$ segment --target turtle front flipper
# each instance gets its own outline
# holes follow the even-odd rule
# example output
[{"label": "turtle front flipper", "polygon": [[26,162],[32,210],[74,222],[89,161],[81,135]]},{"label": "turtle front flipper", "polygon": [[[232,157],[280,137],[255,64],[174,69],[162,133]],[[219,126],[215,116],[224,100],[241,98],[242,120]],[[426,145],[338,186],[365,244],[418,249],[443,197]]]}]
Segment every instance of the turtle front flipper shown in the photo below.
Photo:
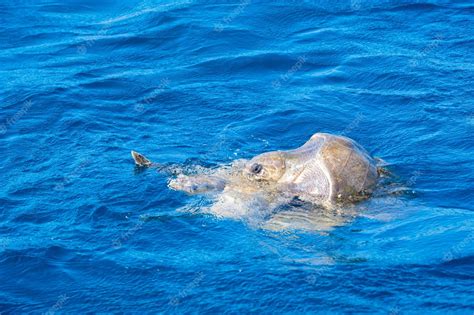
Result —
[{"label": "turtle front flipper", "polygon": [[217,193],[223,191],[226,185],[226,180],[218,176],[208,175],[187,175],[181,174],[176,177],[170,180],[168,185],[171,189],[185,192],[191,195],[200,194],[208,194]]},{"label": "turtle front flipper", "polygon": [[131,151],[131,154],[136,164],[137,165],[141,167],[149,167],[153,165],[154,164],[143,155],[135,151]]}]

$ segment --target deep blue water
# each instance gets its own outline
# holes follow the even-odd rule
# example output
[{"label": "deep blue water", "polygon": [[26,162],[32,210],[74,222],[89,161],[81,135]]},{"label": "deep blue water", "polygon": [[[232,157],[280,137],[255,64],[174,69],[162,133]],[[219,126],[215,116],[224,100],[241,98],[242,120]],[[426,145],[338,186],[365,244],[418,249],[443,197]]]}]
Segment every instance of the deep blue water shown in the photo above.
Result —
[{"label": "deep blue water", "polygon": [[[474,56],[474,5],[469,1],[270,1],[243,0],[232,4],[191,1],[69,1],[5,1],[0,4],[0,149],[4,160],[0,165],[0,313],[37,312],[225,312],[229,313],[352,312],[363,313],[448,312],[472,314],[474,310]],[[133,148],[161,162],[223,164],[237,158],[248,158],[265,151],[298,147],[317,131],[348,135],[387,163],[397,187],[406,187],[404,193],[375,196],[360,205],[364,210],[353,220],[326,233],[295,230],[272,232],[254,227],[241,220],[222,219],[199,213],[196,199],[167,189],[167,177],[154,171],[136,172],[129,153]]]}]

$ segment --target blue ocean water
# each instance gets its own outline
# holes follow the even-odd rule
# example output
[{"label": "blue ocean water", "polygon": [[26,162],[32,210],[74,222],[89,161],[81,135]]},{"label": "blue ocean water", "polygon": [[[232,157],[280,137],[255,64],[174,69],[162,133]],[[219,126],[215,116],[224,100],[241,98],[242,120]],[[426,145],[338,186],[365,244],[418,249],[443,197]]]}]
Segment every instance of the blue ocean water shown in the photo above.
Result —
[{"label": "blue ocean water", "polygon": [[[7,1],[0,3],[0,149],[4,160],[0,165],[0,313],[47,312],[74,313],[81,312],[260,313],[343,312],[369,313],[444,312],[472,314],[474,310],[474,90],[474,5],[469,1],[267,1],[244,0],[235,2],[161,1]],[[167,177],[154,171],[136,171],[129,150],[138,150],[161,162],[222,164],[271,150],[296,148],[316,132],[327,132],[349,136],[386,162],[398,187],[405,187],[404,193],[375,196],[360,205],[364,210],[350,222],[325,233],[291,230],[276,232],[256,228],[240,220],[222,219],[199,213],[193,198],[167,189]]]}]

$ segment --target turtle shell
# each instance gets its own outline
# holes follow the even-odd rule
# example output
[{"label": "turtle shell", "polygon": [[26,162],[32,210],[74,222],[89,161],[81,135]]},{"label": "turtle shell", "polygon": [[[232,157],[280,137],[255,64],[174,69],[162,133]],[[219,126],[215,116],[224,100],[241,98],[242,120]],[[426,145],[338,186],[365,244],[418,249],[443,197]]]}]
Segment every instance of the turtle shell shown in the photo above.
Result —
[{"label": "turtle shell", "polygon": [[378,175],[375,161],[367,152],[367,151],[354,141],[346,137],[320,133],[313,135],[310,141],[320,139],[324,140],[319,153],[319,157],[326,168],[331,184],[331,200],[353,200],[364,196],[370,193],[376,183]]}]

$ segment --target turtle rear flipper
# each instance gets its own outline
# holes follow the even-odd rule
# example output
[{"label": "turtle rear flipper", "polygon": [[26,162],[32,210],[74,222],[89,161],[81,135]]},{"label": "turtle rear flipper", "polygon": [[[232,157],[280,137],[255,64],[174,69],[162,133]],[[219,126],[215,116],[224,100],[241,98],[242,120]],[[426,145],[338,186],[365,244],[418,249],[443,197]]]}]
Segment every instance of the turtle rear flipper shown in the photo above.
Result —
[{"label": "turtle rear flipper", "polygon": [[135,151],[131,151],[131,154],[136,164],[141,167],[148,167],[152,166],[153,163],[144,156],[141,154]]}]

